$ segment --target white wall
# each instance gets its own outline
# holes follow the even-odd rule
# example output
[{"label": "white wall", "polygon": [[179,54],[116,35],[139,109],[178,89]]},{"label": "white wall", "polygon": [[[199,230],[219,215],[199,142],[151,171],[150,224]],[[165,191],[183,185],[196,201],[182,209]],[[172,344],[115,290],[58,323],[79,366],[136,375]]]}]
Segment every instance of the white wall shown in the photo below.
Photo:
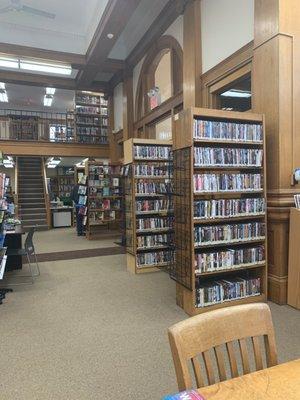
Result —
[{"label": "white wall", "polygon": [[119,131],[117,130],[123,129],[123,84],[121,81],[121,83],[117,85],[114,89],[113,97],[114,99],[114,130]]},{"label": "white wall", "polygon": [[254,0],[202,0],[201,5],[201,20],[202,42],[202,53],[203,73],[207,71],[251,41],[254,37]]},{"label": "white wall", "polygon": [[183,15],[180,15],[170,26],[165,32],[164,35],[168,35],[172,36],[178,41],[182,48],[183,46]]}]

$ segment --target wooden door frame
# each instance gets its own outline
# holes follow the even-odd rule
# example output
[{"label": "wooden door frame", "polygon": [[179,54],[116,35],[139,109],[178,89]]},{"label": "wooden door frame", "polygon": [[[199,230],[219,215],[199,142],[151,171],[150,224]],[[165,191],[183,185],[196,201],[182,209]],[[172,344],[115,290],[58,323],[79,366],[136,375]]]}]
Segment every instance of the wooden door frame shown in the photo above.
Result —
[{"label": "wooden door frame", "polygon": [[201,104],[200,106],[208,108],[218,108],[218,102],[217,95],[220,91],[229,87],[252,72],[253,47],[254,47],[253,41],[252,41],[214,67],[202,75],[200,79],[201,83]]}]

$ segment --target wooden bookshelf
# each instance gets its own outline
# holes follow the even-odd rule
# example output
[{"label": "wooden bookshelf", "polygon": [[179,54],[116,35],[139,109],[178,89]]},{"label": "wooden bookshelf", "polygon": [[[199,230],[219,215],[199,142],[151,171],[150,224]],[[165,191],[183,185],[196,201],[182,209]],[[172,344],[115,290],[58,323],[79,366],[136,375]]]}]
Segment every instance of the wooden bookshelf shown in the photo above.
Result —
[{"label": "wooden bookshelf", "polygon": [[[171,276],[176,282],[176,302],[190,315],[194,315],[218,308],[267,300],[267,274],[266,211],[265,147],[264,117],[259,114],[230,112],[217,110],[193,108],[181,112],[175,122],[175,132],[173,136],[175,241],[176,254],[174,267],[171,271]],[[251,167],[246,164],[251,162]]]},{"label": "wooden bookshelf", "polygon": [[[173,144],[169,141],[163,141],[133,138],[124,142],[124,165],[123,170],[125,194],[126,245],[127,255],[127,270],[136,274],[140,273],[155,272],[169,267],[173,259],[173,240],[174,236],[173,225],[173,207],[170,192],[170,185],[172,174],[171,148]],[[137,154],[137,149],[148,148],[151,154]],[[155,153],[159,147],[166,155],[162,157]],[[162,225],[157,227],[150,227],[146,224]]]},{"label": "wooden bookshelf", "polygon": [[78,143],[108,144],[108,117],[109,119],[108,101],[103,93],[80,91],[76,91],[75,98],[75,131],[76,139]]},{"label": "wooden bookshelf", "polygon": [[85,172],[87,179],[87,212],[86,235],[89,240],[98,239],[104,231],[108,229],[119,230],[121,215],[122,193],[120,178],[120,164],[105,164],[94,161],[86,161]]}]

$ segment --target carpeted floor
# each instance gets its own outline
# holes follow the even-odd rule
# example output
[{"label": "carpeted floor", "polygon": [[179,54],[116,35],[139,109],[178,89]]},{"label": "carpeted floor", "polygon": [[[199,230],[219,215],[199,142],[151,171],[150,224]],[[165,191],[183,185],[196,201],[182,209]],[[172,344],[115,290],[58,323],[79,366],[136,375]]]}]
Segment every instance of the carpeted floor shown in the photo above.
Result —
[{"label": "carpeted floor", "polygon": [[[0,399],[7,400],[144,400],[159,400],[163,395],[176,391],[176,382],[166,333],[167,327],[187,317],[183,311],[175,305],[175,284],[162,272],[139,276],[134,276],[126,272],[124,255],[111,256],[41,263],[41,276],[33,286],[19,287],[9,295],[0,309],[1,319],[0,353],[1,359]],[[286,306],[282,307],[271,304],[276,333],[280,362],[300,358],[300,312]]]},{"label": "carpeted floor", "polygon": [[76,228],[72,227],[73,228],[61,228],[53,229],[45,231],[39,231],[35,233],[34,238],[34,243],[38,254],[44,253],[59,252],[77,250],[82,250],[103,248],[107,247],[118,246],[114,242],[120,239],[120,233],[112,234],[108,231],[103,233],[103,238],[96,240],[87,240],[85,236],[76,236]]}]

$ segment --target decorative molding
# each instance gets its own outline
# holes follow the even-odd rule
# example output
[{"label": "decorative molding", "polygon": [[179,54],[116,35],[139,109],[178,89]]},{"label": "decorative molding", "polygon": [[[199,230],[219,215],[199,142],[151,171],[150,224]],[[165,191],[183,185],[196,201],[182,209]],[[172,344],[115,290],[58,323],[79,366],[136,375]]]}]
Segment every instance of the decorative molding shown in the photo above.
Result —
[{"label": "decorative molding", "polygon": [[172,95],[174,96],[178,93],[182,91],[183,77],[183,51],[178,41],[173,37],[168,35],[164,35],[152,45],[144,60],[138,81],[135,100],[135,120],[141,119],[143,112],[146,113],[149,111],[146,106],[147,102],[147,92],[153,87],[155,70],[159,62],[166,51],[171,50],[171,58],[177,62],[171,62],[173,80],[172,85],[173,91]]}]

